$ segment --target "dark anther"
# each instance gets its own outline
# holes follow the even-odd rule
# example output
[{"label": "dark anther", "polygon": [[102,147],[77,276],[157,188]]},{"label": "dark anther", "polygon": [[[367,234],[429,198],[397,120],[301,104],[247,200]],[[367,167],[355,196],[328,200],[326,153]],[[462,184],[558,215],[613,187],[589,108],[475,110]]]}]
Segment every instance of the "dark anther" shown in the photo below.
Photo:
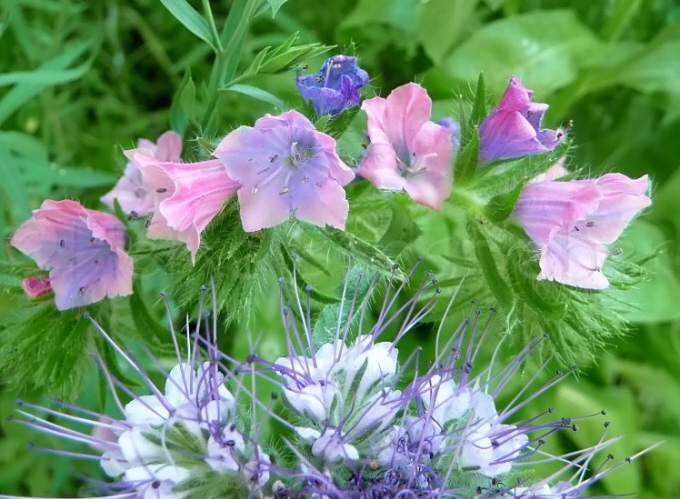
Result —
[{"label": "dark anther", "polygon": [[574,432],[578,431],[579,428],[578,427],[575,423],[574,426],[573,424],[571,428]]},{"label": "dark anther", "polygon": [[399,268],[399,264],[396,264],[396,263],[392,265],[392,270],[398,270]]},{"label": "dark anther", "polygon": [[305,288],[307,292],[311,292],[313,288],[311,285],[307,285]]},{"label": "dark anther", "polygon": [[158,489],[160,487],[161,483],[160,481],[154,481],[151,485],[153,489]]},{"label": "dark anther", "polygon": [[148,218],[145,223],[145,224],[146,229],[147,227],[148,229],[151,224],[151,220],[152,222],[151,218]]},{"label": "dark anther", "polygon": [[539,439],[537,443],[539,444],[537,445],[543,445],[547,442],[545,440],[541,439]]},{"label": "dark anther", "polygon": [[62,239],[59,244],[61,248],[64,248],[65,246],[65,241]]},{"label": "dark anther", "polygon": [[278,400],[279,396],[280,395],[276,392],[271,392],[271,399],[274,400]]},{"label": "dark anther", "polygon": [[230,431],[232,432],[236,430],[236,424],[232,423],[229,428]]},{"label": "dark anther", "polygon": [[626,457],[625,460],[625,462],[629,464],[632,463],[632,459],[630,457]]},{"label": "dark anther", "polygon": [[158,193],[163,193],[167,192],[167,189],[165,188],[157,188],[155,191]]},{"label": "dark anther", "polygon": [[488,310],[492,313],[496,313],[497,312],[497,308],[496,307],[492,307]]},{"label": "dark anther", "polygon": [[608,421],[604,423],[604,427],[607,428],[609,427],[611,423]]},{"label": "dark anther", "polygon": [[235,440],[231,439],[225,442],[225,445],[229,447],[234,447],[236,443]]},{"label": "dark anther", "polygon": [[205,292],[207,291],[207,287],[204,285],[203,284],[200,288],[200,292]]},{"label": "dark anther", "polygon": [[136,211],[132,210],[130,212],[130,219],[135,219],[139,217],[139,215]]},{"label": "dark anther", "polygon": [[595,222],[591,221],[590,221],[586,223],[586,227],[591,228],[595,226]]},{"label": "dark anther", "polygon": [[557,372],[556,370],[556,374],[559,376],[562,376],[564,374],[563,371],[559,370]]},{"label": "dark anther", "polygon": [[326,382],[323,380],[319,380],[318,382],[321,387],[322,385],[322,387],[326,385]]},{"label": "dark anther", "polygon": [[602,410],[600,411],[601,415],[606,415],[607,413],[607,411],[606,410]]},{"label": "dark anther", "polygon": [[607,456],[607,457],[609,460],[613,460],[614,459],[614,455],[610,453]]},{"label": "dark anther", "polygon": [[432,276],[434,272],[432,270],[428,270],[427,269],[426,274],[428,277]]},{"label": "dark anther", "polygon": [[79,294],[83,295],[85,291],[85,286],[83,286],[79,288]]},{"label": "dark anther", "polygon": [[499,442],[495,439],[491,441],[491,443],[492,447],[497,448],[499,446]]},{"label": "dark anther", "polygon": [[278,154],[275,154],[269,158],[270,163],[274,163],[278,158]]},{"label": "dark anther", "polygon": [[554,414],[554,408],[550,407],[549,409],[548,407],[548,413],[552,414],[553,412]]},{"label": "dark anther", "polygon": [[420,254],[417,258],[417,261],[420,262],[424,261],[424,257],[421,255]]},{"label": "dark anther", "polygon": [[437,287],[435,291],[437,295],[438,294],[441,294],[443,290],[442,289],[441,287]]},{"label": "dark anther", "polygon": [[95,241],[95,237],[91,237],[89,241],[91,243]]},{"label": "dark anther", "polygon": [[254,362],[258,359],[258,356],[255,354],[251,354],[247,357],[246,361],[248,364],[252,364]]}]

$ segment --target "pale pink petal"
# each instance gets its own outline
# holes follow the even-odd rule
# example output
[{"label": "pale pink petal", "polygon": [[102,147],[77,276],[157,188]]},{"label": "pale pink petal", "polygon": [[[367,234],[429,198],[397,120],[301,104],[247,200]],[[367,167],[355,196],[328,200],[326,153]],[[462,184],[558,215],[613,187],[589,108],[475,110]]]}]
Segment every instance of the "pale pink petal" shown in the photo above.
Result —
[{"label": "pale pink petal", "polygon": [[368,114],[368,133],[370,141],[366,154],[358,167],[358,174],[369,180],[378,188],[394,190],[404,190],[417,202],[434,209],[440,209],[451,193],[452,185],[451,171],[454,145],[451,139],[451,133],[447,128],[429,121],[431,110],[431,100],[423,87],[413,83],[396,88],[386,99],[375,98],[364,101],[361,108]]},{"label": "pale pink petal", "polygon": [[540,262],[541,271],[537,278],[541,280],[554,280],[561,283],[588,289],[604,289],[609,286],[609,282],[602,272],[602,268],[609,252],[605,246],[583,239],[579,233],[562,231],[555,234],[549,243],[542,248]]},{"label": "pale pink petal", "polygon": [[396,151],[403,149],[409,149],[415,136],[419,133],[422,127],[430,120],[431,114],[432,102],[425,89],[416,83],[409,83],[394,89],[386,99],[384,118],[385,130]]},{"label": "pale pink petal", "polygon": [[[336,182],[328,181],[320,185],[315,186],[315,195],[310,195],[306,194],[303,198],[296,199],[294,203],[296,207],[295,214],[298,219],[320,226],[330,225],[337,228],[344,229],[348,212],[349,206],[345,196],[345,192],[341,185]],[[319,205],[325,208],[320,210]]]},{"label": "pale pink petal", "polygon": [[180,163],[159,161],[147,151],[138,149],[125,152],[140,166],[145,184],[148,188],[156,193],[154,216],[149,226],[148,237],[176,239],[185,242],[194,260],[200,244],[200,234],[221,210],[227,200],[241,185],[230,178],[219,159],[195,163]]},{"label": "pale pink petal", "polygon": [[[134,214],[138,216],[146,216],[153,212],[154,204],[154,194],[144,186],[141,172],[138,165],[132,159],[126,165],[123,175],[111,191],[104,195],[100,200],[112,209],[114,205],[114,199],[118,200],[122,210],[126,213]],[[158,139],[157,144],[145,139],[139,139],[137,149],[146,151],[160,161],[168,161],[177,162],[181,161],[182,141],[181,136],[171,130],[162,134]]]},{"label": "pale pink petal", "polygon": [[514,213],[531,239],[539,246],[546,245],[555,230],[562,227],[573,228],[579,220],[596,210],[602,197],[595,182],[591,180],[578,180],[580,181],[560,182],[554,181],[527,185],[522,192],[514,209]]}]

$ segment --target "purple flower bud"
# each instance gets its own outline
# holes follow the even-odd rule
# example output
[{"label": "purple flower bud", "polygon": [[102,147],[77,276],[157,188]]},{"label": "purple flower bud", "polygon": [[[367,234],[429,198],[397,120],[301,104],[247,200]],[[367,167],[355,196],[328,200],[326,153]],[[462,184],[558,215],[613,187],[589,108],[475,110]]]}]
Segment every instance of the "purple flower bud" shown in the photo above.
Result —
[{"label": "purple flower bud", "polygon": [[311,102],[318,115],[337,115],[349,106],[358,106],[360,98],[360,90],[369,80],[368,73],[357,65],[357,58],[344,55],[337,55],[326,60],[317,74],[313,75],[299,75],[296,79],[297,86],[305,102]]},{"label": "purple flower bud", "polygon": [[500,160],[517,158],[527,155],[537,154],[553,150],[564,138],[565,132],[561,129],[553,130],[540,128],[544,113],[548,108],[548,104],[540,103],[534,103],[530,101],[533,91],[525,88],[517,78],[513,76],[497,107],[482,123],[479,130],[480,138],[480,162],[485,163]]}]

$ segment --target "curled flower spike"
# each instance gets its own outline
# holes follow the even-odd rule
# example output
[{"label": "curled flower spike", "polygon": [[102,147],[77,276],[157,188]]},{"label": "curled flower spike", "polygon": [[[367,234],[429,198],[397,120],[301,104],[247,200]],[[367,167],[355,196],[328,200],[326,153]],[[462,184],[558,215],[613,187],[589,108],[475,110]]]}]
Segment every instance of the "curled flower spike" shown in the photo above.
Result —
[{"label": "curled flower spike", "polygon": [[46,284],[54,291],[56,307],[61,311],[98,302],[106,297],[125,296],[132,293],[133,260],[124,250],[127,237],[123,224],[113,215],[85,208],[77,202],[68,200],[60,201],[45,200],[39,209],[33,211],[33,216],[16,231],[11,240],[11,245],[33,259],[41,269],[49,271],[49,283],[32,280],[23,286],[28,293],[47,292]]},{"label": "curled flower spike", "polygon": [[241,185],[230,178],[220,161],[212,160],[194,163],[184,163],[160,161],[146,149],[133,149],[125,152],[126,156],[139,166],[144,184],[154,195],[154,214],[148,226],[147,235],[152,239],[178,240],[184,242],[189,250],[193,261],[200,245],[201,233],[222,209],[225,203]]},{"label": "curled flower spike", "polygon": [[[552,280],[577,287],[593,289],[606,289],[610,282],[601,271],[610,252],[607,246],[615,241],[634,217],[652,202],[646,194],[649,187],[648,176],[633,180],[622,174],[607,174],[599,178],[561,182],[552,180],[532,183],[524,188],[513,212],[529,236],[541,251],[539,263],[541,270],[538,279]],[[559,175],[558,169],[553,174]]]},{"label": "curled flower spike", "polygon": [[289,111],[277,116],[268,115],[257,120],[254,127],[241,126],[225,137],[213,153],[224,165],[229,176],[239,183],[238,196],[241,217],[245,232],[252,232],[280,224],[292,216],[318,226],[328,225],[344,230],[349,207],[343,187],[354,178],[354,172],[337,156],[335,140],[328,135],[317,131],[308,119],[296,111]]},{"label": "curled flower spike", "polygon": [[[143,184],[142,174],[139,165],[131,159],[126,165],[123,175],[118,181],[112,190],[100,198],[102,202],[113,210],[114,204],[114,199],[117,199],[123,211],[128,214],[135,214],[139,216],[146,216],[152,213],[154,206],[154,192]],[[140,139],[136,148],[146,150],[159,161],[176,162],[181,162],[182,142],[181,136],[171,130],[162,134],[158,139],[156,144],[145,139]]]},{"label": "curled flower spike", "polygon": [[[397,359],[397,344],[433,307],[439,292],[429,272],[413,298],[395,306],[404,285],[391,280],[376,323],[366,327],[365,309],[356,310],[361,299],[345,288],[334,338],[316,348],[309,313],[304,308],[309,299],[296,295],[296,304],[283,306],[283,319],[288,335],[289,355],[272,362],[257,357],[263,373],[269,370],[279,375],[288,408],[293,411],[298,440],[288,443],[301,464],[279,488],[280,497],[358,499],[377,498],[541,498],[543,493],[565,493],[569,499],[581,498],[587,487],[614,468],[601,469],[585,480],[580,474],[594,456],[617,440],[602,440],[591,448],[574,455],[552,456],[541,450],[545,438],[559,431],[577,431],[576,421],[596,416],[553,418],[551,409],[522,422],[511,422],[518,411],[574,371],[560,372],[541,385],[536,374],[504,409],[496,409],[497,399],[529,357],[547,337],[535,339],[506,365],[478,365],[479,342],[484,341],[492,321],[481,322],[481,311],[476,311],[453,333],[425,373],[420,371],[420,352],[414,352],[401,367]],[[533,462],[560,462],[564,468],[535,485],[521,480],[513,487],[505,487],[520,468],[531,466]],[[408,366],[415,367],[416,375],[401,391],[394,388]],[[398,326],[394,341],[380,339],[390,325]],[[574,478],[558,482],[559,478],[574,471]],[[492,358],[499,358],[500,342]],[[479,484],[475,491],[470,489],[469,483]]]},{"label": "curled flower spike", "polygon": [[318,115],[336,115],[342,112],[345,108],[358,105],[360,98],[360,89],[368,83],[369,78],[368,73],[357,65],[357,58],[344,55],[338,55],[325,60],[318,74],[312,75],[300,75],[295,79],[301,95],[306,102],[311,102]]},{"label": "curled flower spike", "polygon": [[[233,381],[233,373],[222,365],[214,345],[216,337],[205,319],[205,330],[201,330],[201,319],[194,331],[187,331],[187,348],[183,353],[173,332],[173,341],[178,364],[165,377],[164,389],[157,387],[137,360],[124,350],[92,319],[87,315],[101,335],[139,378],[149,395],[138,395],[112,374],[98,354],[95,358],[107,381],[122,417],[116,418],[63,403],[57,409],[20,402],[18,423],[44,433],[88,445],[91,452],[80,453],[41,448],[45,452],[84,459],[99,461],[105,474],[116,481],[97,484],[99,492],[110,498],[181,499],[198,493],[198,488],[207,486],[220,497],[239,499],[246,497],[261,497],[260,490],[268,483],[270,460],[257,443],[257,428],[249,413],[254,407],[243,407],[240,398],[255,397],[245,389],[242,381],[235,381],[236,391],[229,390],[227,383]],[[47,415],[66,422],[71,421],[93,428],[91,432],[77,430],[49,420]],[[132,400],[123,406],[118,392],[123,393]],[[160,369],[158,361],[152,358],[153,364]],[[203,354],[201,347],[202,343],[208,351]]]},{"label": "curled flower spike", "polygon": [[484,163],[500,160],[511,159],[533,154],[537,154],[553,150],[564,138],[565,134],[563,130],[541,129],[543,116],[548,108],[547,104],[530,102],[533,91],[525,88],[517,77],[513,76],[498,105],[490,115],[486,117],[479,128],[480,142],[480,161]]},{"label": "curled flower spike", "polygon": [[439,211],[452,191],[452,181],[451,174],[454,142],[452,132],[447,127],[430,122],[432,102],[425,89],[416,83],[409,83],[393,90],[387,98],[376,97],[363,102],[362,109],[368,114],[368,132],[370,143],[358,169],[359,174],[381,189],[406,191],[415,202]]}]

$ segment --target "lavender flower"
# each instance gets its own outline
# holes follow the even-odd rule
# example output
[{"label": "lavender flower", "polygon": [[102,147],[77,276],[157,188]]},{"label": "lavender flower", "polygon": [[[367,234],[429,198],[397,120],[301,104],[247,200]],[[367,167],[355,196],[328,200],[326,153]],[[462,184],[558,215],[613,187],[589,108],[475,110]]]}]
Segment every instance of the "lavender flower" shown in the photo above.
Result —
[{"label": "lavender flower", "polygon": [[534,92],[524,87],[517,77],[513,76],[498,105],[490,115],[486,117],[479,128],[480,140],[480,161],[486,163],[499,160],[516,158],[528,155],[537,154],[553,150],[564,139],[565,133],[562,129],[553,130],[541,128],[543,116],[548,109],[548,105],[543,103],[536,103],[529,101]]},{"label": "lavender flower", "polygon": [[317,74],[313,75],[299,75],[296,79],[297,86],[305,102],[311,102],[318,115],[336,115],[342,112],[345,108],[358,105],[360,98],[360,90],[369,80],[368,73],[357,65],[357,58],[344,55],[337,55],[326,60]]}]

